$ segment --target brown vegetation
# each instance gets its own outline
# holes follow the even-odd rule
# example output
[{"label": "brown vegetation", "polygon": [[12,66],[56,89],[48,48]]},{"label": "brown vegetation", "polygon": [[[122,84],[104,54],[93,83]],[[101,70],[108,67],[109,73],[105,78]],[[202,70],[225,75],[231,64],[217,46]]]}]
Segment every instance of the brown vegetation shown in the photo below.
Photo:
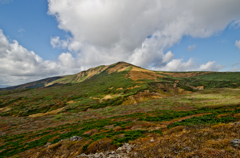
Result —
[{"label": "brown vegetation", "polygon": [[58,113],[62,111],[64,108],[63,106],[62,108],[61,108],[54,110],[53,110],[49,112],[43,113],[39,113],[31,115],[28,116],[33,118],[36,117],[37,117],[49,115],[53,115]]},{"label": "brown vegetation", "polygon": [[113,150],[117,148],[117,146],[113,145],[112,144],[112,139],[108,138],[104,138],[102,139],[94,142],[89,145],[86,151],[87,154],[91,153],[95,153],[101,151],[108,151]]},{"label": "brown vegetation", "polygon": [[130,70],[129,74],[129,78],[133,80],[149,79],[157,80],[156,79],[158,78],[162,78],[163,76],[152,71],[144,69],[142,68],[134,67]]},{"label": "brown vegetation", "polygon": [[156,92],[149,92],[149,90],[145,90],[144,92],[140,92],[134,95],[128,97],[128,99],[121,104],[123,105],[136,104],[143,101],[147,100],[152,99],[162,98],[164,96]]},{"label": "brown vegetation", "polygon": [[132,65],[129,64],[124,62],[121,62],[119,63],[113,67],[108,69],[109,70],[107,70],[109,74],[113,73],[114,72],[119,72],[123,71]]},{"label": "brown vegetation", "polygon": [[170,73],[164,72],[164,74],[174,77],[181,77],[179,78],[184,77],[188,77],[186,78],[191,77],[207,74],[212,72],[186,72],[182,73],[178,72],[179,73],[171,72],[173,73],[168,72]]},{"label": "brown vegetation", "polygon": [[[236,138],[239,138],[240,125],[235,125],[234,123],[222,124],[207,126],[186,127],[182,126],[176,127],[167,131],[166,131],[164,135],[160,137],[156,136],[152,138],[139,139],[131,143],[137,144],[137,146],[132,153],[137,152],[139,158],[148,157],[146,158],[157,157],[176,157],[180,158],[195,157],[204,157],[208,158],[212,157],[216,158],[221,157],[240,157],[240,152],[239,148],[235,148],[230,145],[230,141]],[[155,141],[149,141],[153,139]]]}]

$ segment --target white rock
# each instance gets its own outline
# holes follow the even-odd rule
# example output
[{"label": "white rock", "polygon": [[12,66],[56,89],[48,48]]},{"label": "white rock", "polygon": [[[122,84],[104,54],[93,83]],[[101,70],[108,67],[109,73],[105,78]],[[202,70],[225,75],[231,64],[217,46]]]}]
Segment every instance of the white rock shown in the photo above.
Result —
[{"label": "white rock", "polygon": [[154,142],[156,140],[152,139],[151,138],[150,142]]}]

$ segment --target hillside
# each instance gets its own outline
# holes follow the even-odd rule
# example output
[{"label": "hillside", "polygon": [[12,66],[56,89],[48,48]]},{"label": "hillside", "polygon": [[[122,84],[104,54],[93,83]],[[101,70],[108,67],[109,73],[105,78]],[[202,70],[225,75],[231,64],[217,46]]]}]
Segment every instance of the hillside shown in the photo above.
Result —
[{"label": "hillside", "polygon": [[[158,156],[179,157],[228,157],[240,157],[239,147],[231,145],[231,140],[239,138],[239,130],[240,112],[240,72],[160,72],[147,70],[134,65],[123,62],[119,62],[111,65],[97,67],[72,75],[53,78],[22,85],[17,88],[4,89],[0,94],[0,157],[75,157],[83,153],[90,155],[99,152],[115,151],[119,155],[131,157],[154,157]],[[131,143],[124,146],[132,149],[127,152],[120,148],[125,143]]]},{"label": "hillside", "polygon": [[16,86],[13,86],[4,88],[0,88],[0,92],[2,90],[18,90],[23,89],[38,88],[44,87],[48,84],[52,82],[61,78],[63,77],[59,76],[57,77],[55,77],[43,79],[41,80],[28,83]]}]

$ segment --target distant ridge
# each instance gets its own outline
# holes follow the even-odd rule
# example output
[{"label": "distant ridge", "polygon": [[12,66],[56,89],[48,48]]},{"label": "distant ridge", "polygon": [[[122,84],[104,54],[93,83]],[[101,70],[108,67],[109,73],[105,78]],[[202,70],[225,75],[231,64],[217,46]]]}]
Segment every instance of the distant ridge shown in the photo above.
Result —
[{"label": "distant ridge", "polygon": [[2,90],[12,90],[21,89],[34,88],[38,88],[45,87],[45,85],[58,79],[62,78],[62,76],[57,76],[59,77],[53,77],[40,80],[28,83],[22,84],[17,86],[13,86],[4,88],[0,88],[0,92]]}]

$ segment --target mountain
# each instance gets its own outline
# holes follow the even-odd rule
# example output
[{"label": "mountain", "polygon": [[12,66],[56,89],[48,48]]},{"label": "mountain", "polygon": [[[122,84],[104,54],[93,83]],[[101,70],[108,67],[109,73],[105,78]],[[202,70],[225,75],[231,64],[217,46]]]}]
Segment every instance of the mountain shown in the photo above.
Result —
[{"label": "mountain", "polygon": [[162,77],[161,75],[156,72],[155,72],[141,68],[125,62],[120,62],[110,65],[104,65],[89,69],[73,75],[66,76],[62,78],[49,83],[45,86],[48,86],[56,84],[78,83],[92,78],[104,72],[105,72],[109,75],[113,73],[125,71],[128,71],[128,75],[127,78],[129,78],[133,80],[146,79],[155,79],[158,77]]},{"label": "mountain", "polygon": [[[179,157],[192,157],[196,156],[203,157],[220,157],[239,157],[239,150],[230,141],[237,139],[240,128],[237,124],[240,119],[240,72],[174,72],[152,71],[124,62],[119,62],[111,65],[104,65],[93,68],[71,75],[50,78],[3,89],[0,93],[0,157],[77,157],[84,157],[84,153],[96,157],[96,153],[103,152],[104,155],[138,157],[162,157],[166,156]],[[128,152],[124,149],[132,149]]]},{"label": "mountain", "polygon": [[2,88],[0,88],[0,92],[2,90],[10,90],[23,89],[34,88],[38,88],[45,87],[47,84],[59,79],[64,78],[60,76],[59,77],[55,77],[43,79],[41,80],[28,83],[19,85],[17,86],[9,86],[11,87],[7,86]]},{"label": "mountain", "polygon": [[[45,79],[16,86],[8,87],[4,88],[0,88],[0,90],[9,90],[20,89],[35,88],[39,88],[57,85],[62,84],[78,83],[91,79],[104,72],[107,72],[108,75],[117,72],[127,71],[127,78],[128,78],[132,80],[155,80],[162,78],[169,78],[169,77],[178,79],[179,78],[188,78],[200,76],[204,76],[208,81],[210,78],[215,76],[215,79],[219,80],[222,74],[227,74],[224,72],[161,72],[148,70],[125,62],[120,62],[110,65],[103,65],[83,71],[73,75],[61,76],[53,77]],[[234,77],[230,79],[235,79],[235,74],[239,74],[238,73],[232,72],[228,72],[227,76],[232,76]],[[226,77],[222,78],[224,80],[225,78]],[[202,77],[197,77],[200,78]]]}]

